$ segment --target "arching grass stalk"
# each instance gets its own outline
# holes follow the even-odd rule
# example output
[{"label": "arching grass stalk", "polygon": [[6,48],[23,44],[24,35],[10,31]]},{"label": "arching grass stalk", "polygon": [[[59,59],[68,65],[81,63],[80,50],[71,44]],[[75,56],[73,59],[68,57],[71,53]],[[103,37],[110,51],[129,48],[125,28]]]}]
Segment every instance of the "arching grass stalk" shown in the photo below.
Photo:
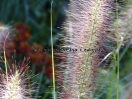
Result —
[{"label": "arching grass stalk", "polygon": [[50,14],[51,18],[51,44],[52,58],[52,68],[53,82],[53,91],[54,97],[53,95],[54,99],[56,99],[56,91],[55,87],[56,89],[55,84],[55,74],[54,61],[53,48],[53,42],[52,29],[52,8],[53,0],[51,3],[51,16]]},{"label": "arching grass stalk", "polygon": [[6,38],[7,39],[9,35],[9,31],[8,34],[7,34],[5,39],[4,42],[3,51],[4,49],[4,62],[6,73],[6,77],[8,83],[8,75],[7,62],[5,49]]}]

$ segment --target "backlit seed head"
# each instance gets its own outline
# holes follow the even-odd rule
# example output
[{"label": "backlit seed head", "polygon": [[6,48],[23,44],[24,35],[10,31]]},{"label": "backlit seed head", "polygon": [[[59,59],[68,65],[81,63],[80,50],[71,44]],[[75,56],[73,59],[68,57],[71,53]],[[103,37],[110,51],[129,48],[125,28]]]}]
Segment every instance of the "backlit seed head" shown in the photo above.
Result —
[{"label": "backlit seed head", "polygon": [[[94,97],[93,92],[92,94],[93,88],[97,86],[95,82],[95,78],[97,77],[97,72],[98,64],[101,62],[102,58],[100,57],[103,51],[103,54],[105,52],[104,48],[105,44],[104,43],[106,40],[106,32],[109,13],[109,9],[110,7],[106,0],[71,0],[70,5],[70,9],[71,10],[67,11],[68,16],[67,21],[64,27],[65,31],[66,29],[67,34],[63,36],[65,44],[61,47],[64,48],[77,49],[77,51],[73,52],[70,51],[62,53],[65,58],[66,58],[65,62],[61,63],[62,68],[64,77],[59,77],[57,78],[63,80],[63,84],[58,85],[63,89],[58,93],[58,95],[59,99],[93,99]],[[95,50],[98,49],[100,50]]]},{"label": "backlit seed head", "polygon": [[8,73],[7,77],[6,75],[3,71],[1,76],[2,80],[1,78],[0,89],[0,99],[33,99],[35,98],[31,97],[32,93],[35,92],[34,88],[34,84],[36,83],[32,83],[31,80],[31,75],[27,74],[28,68],[27,64],[25,64],[24,62],[19,66],[14,66],[14,63],[13,65],[9,67]]}]

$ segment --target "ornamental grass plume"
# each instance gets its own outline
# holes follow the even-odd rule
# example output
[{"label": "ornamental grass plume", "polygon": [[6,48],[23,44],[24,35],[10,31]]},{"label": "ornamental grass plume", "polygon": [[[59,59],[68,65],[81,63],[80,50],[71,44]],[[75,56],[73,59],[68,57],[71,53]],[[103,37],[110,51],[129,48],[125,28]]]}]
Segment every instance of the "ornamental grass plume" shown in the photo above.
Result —
[{"label": "ornamental grass plume", "polygon": [[[7,35],[8,37],[10,29],[10,28],[6,26],[0,26],[0,51],[4,50],[3,49],[4,43]],[[8,40],[9,42],[9,39]]]},{"label": "ornamental grass plume", "polygon": [[25,59],[22,63],[17,66],[16,64],[12,64],[11,66],[8,66],[8,73],[7,77],[5,72],[4,74],[4,72],[1,68],[0,72],[1,72],[0,78],[1,76],[0,91],[0,99],[35,99],[31,97],[31,94],[36,90],[34,89],[33,88],[33,87],[35,83],[32,83],[31,85],[30,79],[32,76],[27,73],[28,69],[28,62],[24,62],[27,60]]},{"label": "ornamental grass plume", "polygon": [[0,25],[0,53],[3,53],[4,50],[9,51],[11,50],[7,47],[9,47],[9,43],[13,40],[12,39],[15,35],[16,34],[12,28],[8,26],[4,25]]},{"label": "ornamental grass plume", "polygon": [[29,59],[24,58],[23,62],[18,62],[20,63],[16,64],[16,60],[13,64],[9,64],[7,61],[6,56],[6,51],[9,51],[5,49],[7,48],[6,44],[7,44],[6,42],[11,40],[9,39],[12,35],[10,34],[9,36],[10,30],[10,28],[5,26],[1,26],[0,29],[0,51],[3,50],[2,52],[4,53],[4,57],[0,57],[4,63],[5,67],[5,68],[4,70],[2,66],[0,69],[0,99],[34,99],[32,95],[35,91],[34,86],[36,84],[31,81],[31,78],[34,76],[29,73],[28,72],[27,74],[28,70]]},{"label": "ornamental grass plume", "polygon": [[62,70],[62,75],[58,75],[58,76],[57,80],[61,80],[64,82],[58,83],[58,89],[59,87],[58,94],[58,98],[61,99],[93,99],[95,98],[93,92],[93,91],[97,85],[96,82],[97,73],[97,69],[99,66],[103,58],[102,56],[105,52],[106,45],[103,43],[107,41],[106,37],[107,33],[107,29],[109,25],[110,21],[109,18],[109,14],[111,7],[111,5],[112,1],[104,0],[70,0],[70,11],[67,12],[68,16],[68,20],[65,25],[64,28],[66,30],[67,34],[63,36],[64,40],[63,38],[64,43],[62,47],[63,49],[67,49],[68,50],[62,52],[64,60],[65,58],[66,60],[62,62],[60,67]]},{"label": "ornamental grass plume", "polygon": [[[120,41],[120,43],[121,41],[123,46],[127,44],[125,43],[128,43],[130,41],[128,40],[132,38],[132,30],[131,26],[132,28],[131,22],[132,24],[132,1],[131,0],[127,0],[123,2],[125,2],[125,5],[121,5],[118,7],[122,8],[122,9],[119,14],[118,18],[115,22],[115,25],[118,21],[119,25],[119,30],[120,36],[119,34],[120,38],[121,38],[124,40]],[[115,34],[114,37],[116,36]]]}]

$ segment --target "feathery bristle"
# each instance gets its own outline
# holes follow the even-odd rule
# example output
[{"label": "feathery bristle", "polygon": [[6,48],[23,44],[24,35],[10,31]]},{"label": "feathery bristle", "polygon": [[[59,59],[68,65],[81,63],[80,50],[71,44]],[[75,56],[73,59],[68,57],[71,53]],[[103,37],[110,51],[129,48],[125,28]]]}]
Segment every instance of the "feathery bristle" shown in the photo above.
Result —
[{"label": "feathery bristle", "polygon": [[[8,69],[9,68],[8,72],[8,76],[6,76],[6,75],[3,71],[2,73],[3,73],[1,76],[2,80],[1,78],[0,89],[0,99],[35,99],[31,97],[30,97],[35,90],[33,89],[34,85],[35,84],[30,82],[31,76],[32,75],[27,74],[28,69],[28,65],[27,67],[28,64],[25,64],[23,61],[22,65],[18,66],[18,67],[13,65],[9,67],[8,65]],[[7,79],[6,77],[7,77],[9,78]]]},{"label": "feathery bristle", "polygon": [[91,99],[94,97],[92,93],[92,91],[96,85],[95,81],[98,65],[101,61],[100,53],[101,54],[105,52],[104,48],[105,44],[104,43],[106,39],[106,35],[107,23],[108,15],[110,7],[107,1],[108,0],[71,0],[70,7],[71,9],[68,13],[67,11],[69,19],[64,28],[67,32],[66,36],[63,37],[65,42],[62,48],[66,49],[70,49],[69,50],[62,53],[67,60],[66,61],[61,63],[62,68],[63,72],[64,78],[60,77],[57,78],[63,80],[63,84],[58,85],[62,88],[63,92],[58,92],[58,95],[59,99]]}]

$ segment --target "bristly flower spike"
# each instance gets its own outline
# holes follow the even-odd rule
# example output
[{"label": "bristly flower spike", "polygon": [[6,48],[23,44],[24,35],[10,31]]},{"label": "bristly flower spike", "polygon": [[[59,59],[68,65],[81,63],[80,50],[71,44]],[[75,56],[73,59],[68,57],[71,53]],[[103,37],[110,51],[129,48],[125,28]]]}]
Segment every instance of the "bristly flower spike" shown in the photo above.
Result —
[{"label": "bristly flower spike", "polygon": [[35,85],[36,85],[35,82],[32,82],[31,79],[33,76],[33,74],[28,73],[28,71],[29,65],[28,67],[29,62],[29,58],[27,59],[25,58],[22,62],[17,65],[16,62],[16,60],[12,65],[7,62],[6,55],[6,51],[8,51],[7,47],[7,43],[9,43],[11,39],[11,38],[15,35],[11,33],[12,31],[10,27],[6,26],[0,26],[0,52],[1,50],[3,54],[4,52],[4,59],[1,57],[4,63],[5,67],[5,71],[1,69],[0,70],[0,99],[37,99],[32,96],[32,94],[38,89],[34,89],[36,88]]},{"label": "bristly flower spike", "polygon": [[104,43],[106,40],[106,35],[109,18],[110,6],[110,2],[107,0],[70,0],[70,11],[67,12],[69,19],[66,23],[64,27],[67,33],[66,36],[63,36],[65,44],[61,47],[64,49],[70,49],[70,50],[62,52],[63,55],[66,60],[66,61],[61,63],[62,73],[64,76],[63,78],[58,76],[58,81],[60,78],[63,82],[64,83],[59,83],[59,88],[63,88],[58,93],[58,98],[61,99],[93,99],[94,97],[93,91],[96,86],[96,81],[98,64],[101,62],[102,58],[102,53],[104,53],[105,44]]},{"label": "bristly flower spike", "polygon": [[27,75],[28,67],[28,63],[24,61],[20,64],[19,65],[19,66],[14,65],[16,64],[12,64],[12,66],[8,66],[9,70],[8,68],[8,80],[7,82],[6,75],[1,69],[1,73],[2,73],[0,76],[1,76],[0,91],[0,99],[35,99],[31,97],[30,97],[33,92],[35,92],[35,89],[33,88],[35,83],[31,83],[30,80],[32,76],[28,74]]}]

